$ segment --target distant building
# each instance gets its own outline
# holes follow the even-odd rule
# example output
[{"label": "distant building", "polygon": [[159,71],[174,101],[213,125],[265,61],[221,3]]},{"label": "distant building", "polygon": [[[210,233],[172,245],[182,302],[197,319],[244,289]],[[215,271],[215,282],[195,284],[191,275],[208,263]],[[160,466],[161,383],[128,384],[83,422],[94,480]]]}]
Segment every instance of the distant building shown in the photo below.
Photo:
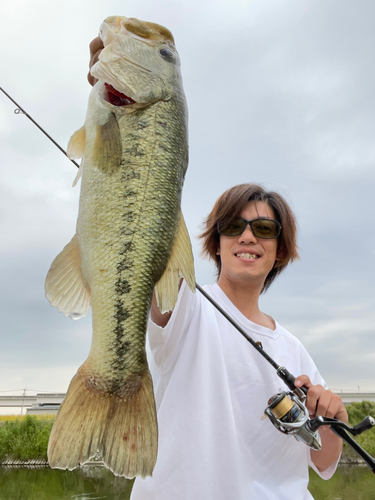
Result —
[{"label": "distant building", "polygon": [[27,414],[56,414],[62,401],[64,400],[66,393],[60,393],[46,394],[42,393],[32,396],[24,395],[12,396],[13,395],[0,396],[0,408],[20,408],[21,412],[25,408]]},{"label": "distant building", "polygon": [[[33,415],[48,414],[56,414],[60,406],[66,395],[65,393],[59,393],[49,394],[42,393],[32,396],[28,396],[24,394],[19,396],[0,396],[0,408],[8,407],[11,408],[25,408],[27,414]],[[333,391],[340,396],[346,406],[351,403],[355,402],[370,401],[375,402],[375,392],[355,391]]]},{"label": "distant building", "polygon": [[50,414],[57,414],[60,406],[66,395],[65,393],[58,393],[54,394],[36,394],[36,400],[31,406],[26,409],[26,413],[31,415]]}]

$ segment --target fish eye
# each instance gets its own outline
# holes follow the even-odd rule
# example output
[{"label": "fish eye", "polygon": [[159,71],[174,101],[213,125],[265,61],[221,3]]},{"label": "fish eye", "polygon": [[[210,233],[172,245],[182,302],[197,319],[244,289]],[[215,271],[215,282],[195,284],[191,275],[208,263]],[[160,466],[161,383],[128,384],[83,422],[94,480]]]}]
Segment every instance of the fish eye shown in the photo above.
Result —
[{"label": "fish eye", "polygon": [[174,55],[172,51],[167,48],[163,47],[165,48],[160,49],[159,54],[165,59],[169,61],[173,61],[174,59]]}]

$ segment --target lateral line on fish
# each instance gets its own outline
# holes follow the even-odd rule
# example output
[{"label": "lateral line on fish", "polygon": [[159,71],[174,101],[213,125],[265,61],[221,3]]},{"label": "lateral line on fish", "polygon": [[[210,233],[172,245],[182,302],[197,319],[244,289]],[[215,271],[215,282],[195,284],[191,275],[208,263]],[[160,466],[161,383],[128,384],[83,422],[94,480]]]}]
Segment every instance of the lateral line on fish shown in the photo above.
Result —
[{"label": "lateral line on fish", "polygon": [[47,136],[55,145],[78,169],[80,165],[68,156],[66,151],[43,129],[18,103],[2,88],[0,86],[0,90],[17,106],[17,109],[13,111],[16,114],[23,114]]},{"label": "lateral line on fish", "polygon": [[[125,304],[122,295],[124,294],[118,294],[117,304],[116,302],[117,311],[115,315],[116,325],[113,331],[115,336],[114,341],[114,345],[116,354],[115,358],[112,362],[111,365],[121,366],[122,370],[126,370],[128,367],[126,364],[123,354],[123,350],[129,349],[131,342],[128,340],[124,340],[124,328],[123,323],[128,317],[127,315],[131,316]],[[147,169],[147,175],[144,183],[144,187],[141,196],[143,201],[146,198],[146,194],[150,179],[151,172]],[[138,215],[138,220],[133,222],[136,226],[142,218],[143,208],[143,202],[140,202],[140,209]],[[158,105],[156,103],[154,111],[153,125],[156,129]],[[129,237],[130,247],[126,249],[124,253],[131,252],[131,246],[133,243],[134,237],[134,233]],[[151,164],[153,159],[156,145],[155,144],[149,155],[149,163]],[[117,270],[118,279],[121,279],[122,275],[122,271]],[[120,312],[122,313],[126,313],[126,317],[122,318],[118,317]],[[126,230],[126,224],[121,228]],[[117,381],[113,381],[115,386]]]},{"label": "lateral line on fish", "polygon": [[[143,193],[142,197],[143,201],[145,198],[148,185],[150,178],[150,176],[151,172],[149,168],[147,171],[147,175],[145,181]],[[156,128],[156,117],[159,106],[159,104],[155,104],[154,115],[154,121],[153,119],[154,127],[154,131]],[[150,156],[150,164],[151,164],[153,157],[154,159],[154,155],[156,144],[155,142],[151,151]],[[143,202],[140,207],[138,220],[140,220],[143,212]]]},{"label": "lateral line on fish", "polygon": [[[124,340],[124,326],[123,324],[131,315],[125,303],[123,293],[118,295],[115,318],[117,323],[113,331],[115,335],[114,344],[116,355],[114,359],[111,363],[111,367],[115,365],[125,371],[128,367],[124,358],[124,350],[130,349],[131,343],[129,340]],[[146,197],[146,193],[150,178],[150,171],[147,171],[147,177],[145,180],[142,197],[143,201]],[[138,220],[134,222],[136,226],[142,218],[143,208],[143,203],[141,203],[141,207],[138,216]],[[118,280],[122,280],[122,271],[117,270]],[[130,245],[133,245],[134,236],[134,232],[129,238]],[[126,314],[125,318],[118,318],[119,313]],[[126,249],[125,254],[129,251],[131,252],[131,247]],[[123,229],[127,228],[125,224],[122,228]],[[152,157],[154,151],[152,151],[150,156]],[[127,283],[130,289],[131,289],[128,282]],[[112,382],[116,385],[116,381]]]}]

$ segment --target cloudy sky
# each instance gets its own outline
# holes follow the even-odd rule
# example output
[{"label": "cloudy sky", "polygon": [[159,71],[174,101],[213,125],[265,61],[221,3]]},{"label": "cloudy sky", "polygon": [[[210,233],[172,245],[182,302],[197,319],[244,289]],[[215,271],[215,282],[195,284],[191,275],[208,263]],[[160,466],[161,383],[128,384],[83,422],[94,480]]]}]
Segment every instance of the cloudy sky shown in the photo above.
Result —
[{"label": "cloudy sky", "polygon": [[[231,186],[245,182],[258,182],[283,194],[291,204],[298,218],[301,260],[288,268],[262,299],[262,309],[273,316],[304,343],[327,382],[333,389],[375,390],[375,285],[374,280],[375,230],[375,141],[374,2],[370,0],[204,0],[133,0],[125,1],[70,0],[55,2],[44,0],[1,0],[0,9],[2,22],[1,67],[0,85],[65,148],[71,134],[83,124],[90,87],[86,80],[89,41],[97,35],[101,21],[109,15],[124,15],[165,24],[173,32],[181,59],[185,90],[189,106],[190,160],[183,195],[183,209],[194,247],[197,281],[202,284],[214,282],[213,266],[200,259],[199,243],[194,239],[204,216],[208,213],[217,197]],[[51,307],[44,296],[44,279],[51,262],[74,234],[80,187],[71,188],[77,170],[25,116],[14,114],[15,106],[0,93],[0,158],[1,262],[0,391],[65,391],[72,376],[88,354],[91,336],[91,317],[74,322]]]}]

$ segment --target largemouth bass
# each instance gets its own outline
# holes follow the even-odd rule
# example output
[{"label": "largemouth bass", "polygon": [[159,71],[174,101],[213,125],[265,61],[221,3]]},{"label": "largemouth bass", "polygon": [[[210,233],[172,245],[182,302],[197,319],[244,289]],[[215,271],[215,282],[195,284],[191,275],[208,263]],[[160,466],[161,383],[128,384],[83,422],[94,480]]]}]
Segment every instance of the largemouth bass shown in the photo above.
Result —
[{"label": "largemouth bass", "polygon": [[80,202],[76,233],[72,240],[54,260],[47,275],[45,287],[47,297],[52,305],[75,320],[85,316],[92,306],[93,336],[89,355],[72,380],[55,422],[49,441],[48,456],[51,467],[72,470],[99,452],[106,466],[116,474],[128,477],[151,475],[156,461],[158,433],[152,382],[147,363],[145,349],[146,326],[154,287],[161,312],[173,309],[177,299],[179,279],[183,275],[191,289],[195,290],[194,267],[190,241],[180,208],[182,187],[188,161],[187,112],[180,71],[180,62],[171,33],[165,28],[156,24],[125,17],[109,17],[102,24],[100,33],[105,47],[91,72],[99,80],[91,92],[84,126],[71,137],[67,151],[71,158],[83,158],[78,176],[82,176]]}]

